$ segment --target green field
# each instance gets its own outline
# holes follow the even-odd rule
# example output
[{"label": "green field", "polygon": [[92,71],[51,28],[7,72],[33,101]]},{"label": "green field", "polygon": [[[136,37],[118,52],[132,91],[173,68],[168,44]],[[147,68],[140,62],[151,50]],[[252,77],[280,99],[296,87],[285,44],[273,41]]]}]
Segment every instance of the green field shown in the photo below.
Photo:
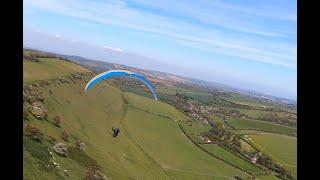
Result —
[{"label": "green field", "polygon": [[244,135],[257,134],[261,133],[261,131],[255,130],[230,130],[234,133],[240,135]]},{"label": "green field", "polygon": [[281,164],[287,169],[295,176],[296,176],[297,166],[297,139],[294,137],[282,135],[278,135],[269,133],[263,133],[259,134],[253,135],[248,135],[254,143],[260,150],[264,152],[270,156],[275,160]]},{"label": "green field", "polygon": [[247,161],[240,157],[226,150],[218,145],[214,144],[202,144],[204,145],[200,145],[204,148],[215,155],[218,156],[223,159],[246,170],[247,171],[253,173],[259,173],[263,172],[263,170]]},{"label": "green field", "polygon": [[33,62],[25,60],[23,62],[23,79],[24,83],[34,82],[35,81],[52,79],[65,76],[77,72],[88,72],[90,71],[80,66],[70,62],[61,60],[57,60],[53,58],[39,58],[41,62]]},{"label": "green field", "polygon": [[[104,82],[98,85],[87,93],[83,91],[87,80],[80,83],[71,83],[56,85],[50,85],[46,87],[38,87],[45,97],[45,105],[48,112],[48,120],[38,120],[30,115],[28,120],[24,120],[24,125],[32,124],[38,127],[44,135],[44,139],[41,144],[25,137],[23,150],[24,158],[23,171],[24,179],[84,179],[86,168],[89,162],[95,161],[102,166],[102,172],[113,179],[231,179],[236,175],[244,177],[248,177],[245,173],[211,156],[204,152],[187,139],[179,127],[176,121],[187,121],[191,119],[169,105],[162,102],[130,93],[124,93],[117,88]],[[39,62],[24,61],[24,81],[29,82],[66,76],[74,72],[84,72],[88,70],[66,61],[56,61],[52,59],[43,59]],[[59,141],[74,147],[75,140],[80,139],[87,145],[83,153],[70,152],[68,156],[64,157],[54,154],[56,161],[60,164],[60,168],[46,168],[50,158],[46,150],[52,151],[52,146],[47,139],[49,135],[54,137]],[[116,138],[111,137],[111,127],[120,127],[122,133]],[[62,118],[62,128],[53,125],[53,118],[59,114]],[[60,138],[63,130],[69,131],[71,135],[68,143]],[[63,174],[63,170],[68,170],[68,175]],[[101,88],[106,89],[101,92]]]},{"label": "green field", "polygon": [[[146,86],[144,87],[145,89],[141,88],[143,87],[133,87],[122,85],[121,86],[121,87],[124,91],[133,93],[141,96],[148,97],[153,99],[154,98],[152,94],[152,93],[146,91],[147,87]],[[105,90],[101,91],[104,93],[105,93]]]},{"label": "green field", "polygon": [[266,104],[262,103],[255,99],[250,98],[244,95],[241,95],[236,93],[232,93],[230,97],[226,98],[229,100],[239,104],[254,106],[262,107],[266,107]]},{"label": "green field", "polygon": [[267,131],[281,133],[291,135],[296,135],[296,128],[289,127],[287,126],[277,125],[272,123],[254,120],[240,119],[231,119],[227,121],[235,128],[237,129],[241,129],[258,130]]},{"label": "green field", "polygon": [[214,114],[211,114],[210,117],[214,122],[219,123],[217,122],[224,124],[224,128],[227,129],[231,129],[231,127],[223,121],[223,118]]},{"label": "green field", "polygon": [[285,111],[278,112],[266,111],[257,110],[245,109],[237,109],[241,114],[245,115],[250,118],[253,119],[258,119],[270,121],[272,119],[276,119],[280,121],[287,121],[289,120],[291,122],[292,126],[296,126],[296,122],[297,116],[294,114],[288,113]]},{"label": "green field", "polygon": [[159,87],[158,89],[157,87],[157,92],[160,93],[166,94],[175,95],[178,90],[178,92],[185,91],[185,89],[174,87]]},{"label": "green field", "polygon": [[190,98],[192,98],[197,101],[203,103],[208,103],[212,102],[213,98],[213,96],[207,93],[198,91],[196,90],[187,89],[179,87],[161,87],[157,88],[157,90],[160,95],[162,94],[165,95],[175,95],[177,91],[180,94],[182,94],[189,97]]},{"label": "green field", "polygon": [[259,99],[249,97],[249,96],[237,93],[230,93],[230,96],[226,98],[229,100],[239,104],[252,106],[260,108],[274,108],[279,109],[290,112],[295,113],[296,113],[296,110],[280,104],[276,103],[271,103],[273,102],[262,100],[264,101],[258,100]]},{"label": "green field", "polygon": [[263,180],[278,180],[280,179],[273,175],[264,175],[262,176],[258,176],[258,179]]},{"label": "green field", "polygon": [[[141,147],[142,151],[148,154],[158,166],[163,168],[165,170],[174,170],[182,172],[186,172],[197,175],[204,175],[213,178],[222,178],[227,174],[240,173],[235,169],[225,163],[211,156],[195,146],[188,140],[180,130],[177,123],[171,120],[167,119],[151,114],[146,113],[129,107],[123,121],[128,134],[137,145]],[[174,178],[179,178],[179,174]]]},{"label": "green field", "polygon": [[190,121],[188,122],[179,122],[181,126],[183,129],[193,141],[199,143],[203,143],[203,140],[200,138],[202,133],[209,131],[212,127],[210,125],[201,123],[197,121]]},{"label": "green field", "polygon": [[160,101],[154,101],[154,99],[142,97],[141,96],[130,93],[127,93],[130,101],[130,106],[133,106],[134,108],[142,110],[146,112],[147,113],[149,113],[162,116],[163,117],[172,119],[174,121],[187,121],[191,120],[190,118],[181,112],[176,110],[173,106],[170,105]]},{"label": "green field", "polygon": [[223,117],[218,116],[214,114],[211,114],[210,117],[213,121],[217,123],[218,122],[222,123],[223,125],[224,123],[224,122],[222,118]]},{"label": "green field", "polygon": [[249,144],[243,140],[239,141],[241,142],[241,150],[245,152],[256,152],[256,149],[253,148],[255,147],[251,147],[253,146]]},{"label": "green field", "polygon": [[213,98],[212,100],[212,95],[204,93],[199,92],[195,92],[187,91],[188,92],[183,92],[183,94],[196,100],[197,101],[198,101],[202,103],[206,103],[205,104],[212,102]]},{"label": "green field", "polygon": [[273,112],[269,111],[254,110],[246,109],[236,109],[240,111],[240,113],[241,113],[248,116],[249,117],[255,119],[262,118],[271,114]]}]

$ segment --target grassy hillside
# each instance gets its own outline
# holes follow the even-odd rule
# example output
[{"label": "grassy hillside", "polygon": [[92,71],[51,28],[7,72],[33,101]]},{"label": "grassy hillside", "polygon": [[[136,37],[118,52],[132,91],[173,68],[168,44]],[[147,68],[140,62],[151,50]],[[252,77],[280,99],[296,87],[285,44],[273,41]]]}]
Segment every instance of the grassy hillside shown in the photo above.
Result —
[{"label": "grassy hillside", "polygon": [[90,71],[80,66],[73,63],[67,62],[69,61],[58,60],[54,58],[39,58],[40,62],[35,62],[24,60],[23,63],[23,79],[24,83],[28,83],[36,81],[43,80],[53,79],[58,77],[62,77],[67,75],[71,75],[71,73],[82,72],[88,72]]},{"label": "grassy hillside", "polygon": [[[101,166],[104,175],[113,179],[232,179],[235,175],[247,177],[243,172],[205,153],[191,143],[180,130],[175,120],[186,121],[190,119],[170,105],[148,98],[129,93],[125,93],[115,87],[103,82],[87,93],[83,92],[85,84],[92,75],[86,74],[84,79],[76,82],[62,83],[53,83],[49,85],[36,87],[39,92],[43,94],[45,98],[44,103],[49,115],[43,120],[39,120],[30,114],[24,121],[24,127],[30,124],[38,128],[44,135],[41,143],[24,136],[24,179],[83,179],[90,164],[95,162]],[[88,72],[88,70],[67,61],[44,58],[38,62],[24,61],[24,82],[29,83],[44,80],[51,80],[61,77],[65,77],[75,72]],[[58,142],[62,142],[70,146],[67,157],[63,157],[56,154],[50,155],[53,145],[49,140],[49,136],[54,137]],[[84,151],[73,150],[74,144],[79,139],[87,145]],[[117,139],[111,136],[111,127],[120,127],[121,131]],[[61,116],[62,122],[60,127],[53,125],[55,115]],[[61,135],[63,131],[67,131],[71,134],[68,141],[62,140]],[[59,167],[54,167],[51,162],[53,160],[59,163]]]}]

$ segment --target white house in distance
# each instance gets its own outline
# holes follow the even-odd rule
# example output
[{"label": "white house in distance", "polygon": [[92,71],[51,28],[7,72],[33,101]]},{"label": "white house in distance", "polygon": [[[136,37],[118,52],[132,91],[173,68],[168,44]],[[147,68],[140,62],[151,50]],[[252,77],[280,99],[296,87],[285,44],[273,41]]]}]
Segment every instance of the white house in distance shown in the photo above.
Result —
[{"label": "white house in distance", "polygon": [[205,141],[203,142],[206,143],[212,143],[212,141],[206,136],[201,136],[201,138],[200,136],[201,140]]}]

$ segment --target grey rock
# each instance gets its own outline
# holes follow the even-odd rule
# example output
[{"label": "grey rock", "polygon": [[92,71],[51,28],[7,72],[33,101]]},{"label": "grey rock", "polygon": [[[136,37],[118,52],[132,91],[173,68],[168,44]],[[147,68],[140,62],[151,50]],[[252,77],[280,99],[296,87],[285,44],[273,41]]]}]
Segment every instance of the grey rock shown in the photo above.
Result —
[{"label": "grey rock", "polygon": [[66,144],[58,142],[59,143],[57,143],[53,146],[53,150],[58,154],[65,157],[68,155],[68,146]]}]

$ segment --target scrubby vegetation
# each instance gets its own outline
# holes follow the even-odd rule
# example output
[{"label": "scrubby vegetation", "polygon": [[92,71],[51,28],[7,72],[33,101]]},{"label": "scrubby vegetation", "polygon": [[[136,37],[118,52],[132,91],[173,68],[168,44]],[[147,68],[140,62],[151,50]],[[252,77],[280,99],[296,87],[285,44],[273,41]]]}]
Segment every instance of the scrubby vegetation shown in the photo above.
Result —
[{"label": "scrubby vegetation", "polygon": [[70,133],[68,131],[64,130],[61,135],[61,137],[63,140],[68,142],[69,140]]},{"label": "scrubby vegetation", "polygon": [[53,118],[54,123],[57,127],[61,127],[61,117],[58,115]]},{"label": "scrubby vegetation", "polygon": [[43,138],[43,134],[38,127],[34,126],[35,125],[28,124],[25,129],[25,135],[29,137],[34,140],[41,142]]}]

